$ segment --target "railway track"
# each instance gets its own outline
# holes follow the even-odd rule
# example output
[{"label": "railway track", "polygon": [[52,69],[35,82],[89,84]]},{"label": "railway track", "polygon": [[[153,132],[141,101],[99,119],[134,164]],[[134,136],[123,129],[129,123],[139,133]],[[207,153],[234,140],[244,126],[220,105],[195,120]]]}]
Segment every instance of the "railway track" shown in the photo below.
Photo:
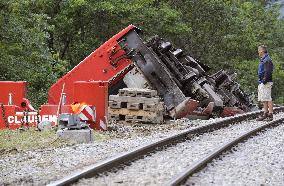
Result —
[{"label": "railway track", "polygon": [[224,153],[230,150],[235,146],[242,142],[266,129],[278,126],[284,123],[284,117],[275,120],[268,123],[265,123],[248,131],[244,133],[215,149],[210,153],[198,160],[193,163],[180,173],[177,175],[173,177],[174,178],[165,185],[169,186],[175,186],[184,184],[193,174],[199,171],[203,168],[209,163]]},{"label": "railway track", "polygon": [[[100,184],[106,184],[108,179],[116,180],[115,183],[138,184],[143,185],[149,183],[146,178],[141,180],[137,179],[137,173],[142,179],[144,174],[150,174],[149,180],[150,184],[164,184],[159,181],[165,182],[169,179],[168,185],[179,185],[185,182],[189,176],[199,170],[216,157],[236,144],[261,130],[271,126],[276,125],[284,120],[281,118],[269,123],[265,122],[259,127],[259,122],[257,123],[253,120],[262,112],[258,111],[256,112],[248,113],[234,117],[228,118],[217,122],[193,129],[187,130],[178,134],[150,144],[143,146],[90,166],[73,174],[51,183],[48,185],[68,185],[76,183],[84,185]],[[275,108],[275,112],[284,112],[284,107]],[[160,176],[163,169],[168,170],[165,176]],[[223,146],[211,152],[213,147],[222,145]],[[150,168],[149,172],[144,170]],[[233,141],[236,137],[239,140]],[[158,180],[153,182],[150,181],[156,179]],[[175,176],[173,176],[177,173],[181,173]],[[245,133],[246,135],[239,137]],[[199,157],[203,157],[201,161]],[[134,176],[133,180],[130,179]],[[228,134],[226,137],[224,134]]]}]

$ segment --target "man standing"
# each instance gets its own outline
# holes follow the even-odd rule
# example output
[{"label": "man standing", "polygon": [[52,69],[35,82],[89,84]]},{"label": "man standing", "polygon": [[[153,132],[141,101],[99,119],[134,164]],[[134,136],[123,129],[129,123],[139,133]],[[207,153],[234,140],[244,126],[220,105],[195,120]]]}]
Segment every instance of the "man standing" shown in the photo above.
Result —
[{"label": "man standing", "polygon": [[273,83],[272,78],[273,69],[274,67],[271,59],[268,53],[267,48],[266,46],[262,45],[258,47],[258,53],[261,59],[259,64],[258,71],[259,82],[258,89],[258,101],[261,101],[263,104],[264,114],[256,120],[259,121],[264,121],[262,120],[272,121],[273,119],[273,104],[271,96],[271,91]]}]

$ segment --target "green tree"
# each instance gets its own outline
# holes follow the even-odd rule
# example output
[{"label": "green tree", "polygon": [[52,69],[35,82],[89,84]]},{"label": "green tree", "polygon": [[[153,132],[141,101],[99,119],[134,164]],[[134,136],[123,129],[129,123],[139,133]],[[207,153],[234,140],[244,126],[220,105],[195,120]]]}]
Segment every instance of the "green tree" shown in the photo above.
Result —
[{"label": "green tree", "polygon": [[181,35],[190,31],[190,28],[185,24],[182,21],[180,12],[173,9],[166,3],[159,3],[159,1],[151,0],[141,0],[125,1],[110,0],[106,1],[88,0],[71,0],[67,1],[49,0],[38,0],[35,5],[34,12],[47,14],[49,18],[48,23],[49,23],[48,32],[50,36],[48,39],[48,45],[51,51],[59,54],[60,59],[69,61],[69,69],[76,65],[89,54],[112,36],[127,26],[133,24],[143,29],[147,35],[158,34],[175,38],[181,37]]},{"label": "green tree", "polygon": [[[276,66],[274,74],[275,78],[275,84],[279,85],[284,83],[282,74],[284,57],[283,52],[284,42],[284,23],[283,19],[279,19],[279,7],[266,7],[266,1],[249,1],[245,0],[239,1],[209,0],[200,1],[192,0],[170,0],[169,2],[172,7],[181,11],[183,16],[184,21],[192,30],[185,39],[180,37],[181,41],[194,57],[207,64],[215,70],[222,68],[231,71],[236,71],[239,75],[238,77],[244,89],[250,92],[256,92],[257,84],[257,68],[258,62],[257,49],[258,45],[263,44],[268,46]],[[279,93],[284,91],[282,86],[274,86],[274,98],[280,97]]]},{"label": "green tree", "polygon": [[46,90],[58,77],[53,71],[53,66],[52,64],[53,60],[46,43],[48,36],[44,30],[47,28],[47,16],[44,14],[37,14],[30,12],[31,1],[12,0],[10,1],[0,2],[0,22],[1,26],[0,31],[0,52],[1,58],[0,63],[1,67],[0,70],[0,80],[9,80],[20,81],[18,80],[28,81],[29,85],[29,97],[37,106],[44,101],[46,97]]},{"label": "green tree", "polygon": [[[267,7],[267,1],[260,0],[256,1],[248,0],[233,1],[221,0],[168,0],[164,1],[150,0],[43,0],[11,0],[6,2],[0,2],[0,53],[1,57],[0,80],[25,80],[29,82],[29,94],[32,101],[38,105],[44,102],[46,97],[48,88],[59,78],[76,65],[109,38],[130,24],[134,24],[143,30],[145,39],[157,34],[171,41],[177,46],[187,50],[193,57],[210,66],[213,72],[221,68],[233,71],[237,71],[239,79],[244,88],[249,91],[256,91],[257,82],[256,70],[258,61],[257,47],[260,43],[268,45],[275,64],[275,84],[283,84],[284,38],[284,20],[279,18],[278,7]],[[280,92],[284,92],[282,86],[275,86],[275,98],[281,97]]]}]

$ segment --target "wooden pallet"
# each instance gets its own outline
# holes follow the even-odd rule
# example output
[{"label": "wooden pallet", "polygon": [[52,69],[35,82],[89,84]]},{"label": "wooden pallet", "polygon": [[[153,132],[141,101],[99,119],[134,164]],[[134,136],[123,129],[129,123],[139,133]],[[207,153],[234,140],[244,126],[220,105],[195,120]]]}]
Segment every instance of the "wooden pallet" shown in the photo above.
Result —
[{"label": "wooden pallet", "polygon": [[157,97],[157,92],[152,90],[146,89],[121,89],[119,95],[109,95],[109,119],[111,120],[135,123],[137,122],[148,123],[162,123],[163,121],[164,107],[164,103],[160,101],[160,97]]},{"label": "wooden pallet", "polygon": [[130,88],[124,88],[119,90],[119,96],[123,96],[138,97],[142,97],[151,98],[157,96],[157,92],[156,90],[146,89]]},{"label": "wooden pallet", "polygon": [[159,98],[152,98],[138,97],[122,96],[114,95],[110,95],[109,98],[109,107],[113,109],[128,108],[126,109],[133,110],[142,110],[155,112],[156,108],[160,109],[162,103]]},{"label": "wooden pallet", "polygon": [[135,111],[124,108],[120,109],[109,109],[109,118],[110,120],[119,121],[132,122],[132,123],[136,122],[149,123],[163,123],[163,112],[151,112],[140,110]]}]

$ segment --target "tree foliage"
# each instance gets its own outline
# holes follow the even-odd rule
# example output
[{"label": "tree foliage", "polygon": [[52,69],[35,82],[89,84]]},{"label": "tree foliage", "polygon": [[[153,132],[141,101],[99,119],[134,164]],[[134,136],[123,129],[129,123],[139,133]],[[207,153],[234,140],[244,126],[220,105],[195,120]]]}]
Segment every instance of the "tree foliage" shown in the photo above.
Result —
[{"label": "tree foliage", "polygon": [[[279,18],[278,7],[268,7],[266,1],[256,1],[242,0],[238,1],[226,0],[167,0],[163,1],[151,0],[47,0],[11,0],[0,2],[0,53],[1,57],[0,80],[25,80],[29,82],[29,95],[33,102],[39,105],[43,103],[47,94],[47,89],[61,76],[76,65],[111,36],[130,24],[134,24],[142,29],[146,38],[157,34],[172,41],[176,45],[188,50],[191,55],[212,67],[213,71],[222,68],[237,72],[241,83],[246,90],[255,92],[257,84],[257,78],[256,74],[258,61],[257,48],[259,44],[267,44],[276,66],[274,78],[276,85],[283,85],[284,80],[283,65],[284,55],[283,51],[284,43],[284,21]],[[274,97],[281,101],[284,90],[283,86],[275,86]]]}]

